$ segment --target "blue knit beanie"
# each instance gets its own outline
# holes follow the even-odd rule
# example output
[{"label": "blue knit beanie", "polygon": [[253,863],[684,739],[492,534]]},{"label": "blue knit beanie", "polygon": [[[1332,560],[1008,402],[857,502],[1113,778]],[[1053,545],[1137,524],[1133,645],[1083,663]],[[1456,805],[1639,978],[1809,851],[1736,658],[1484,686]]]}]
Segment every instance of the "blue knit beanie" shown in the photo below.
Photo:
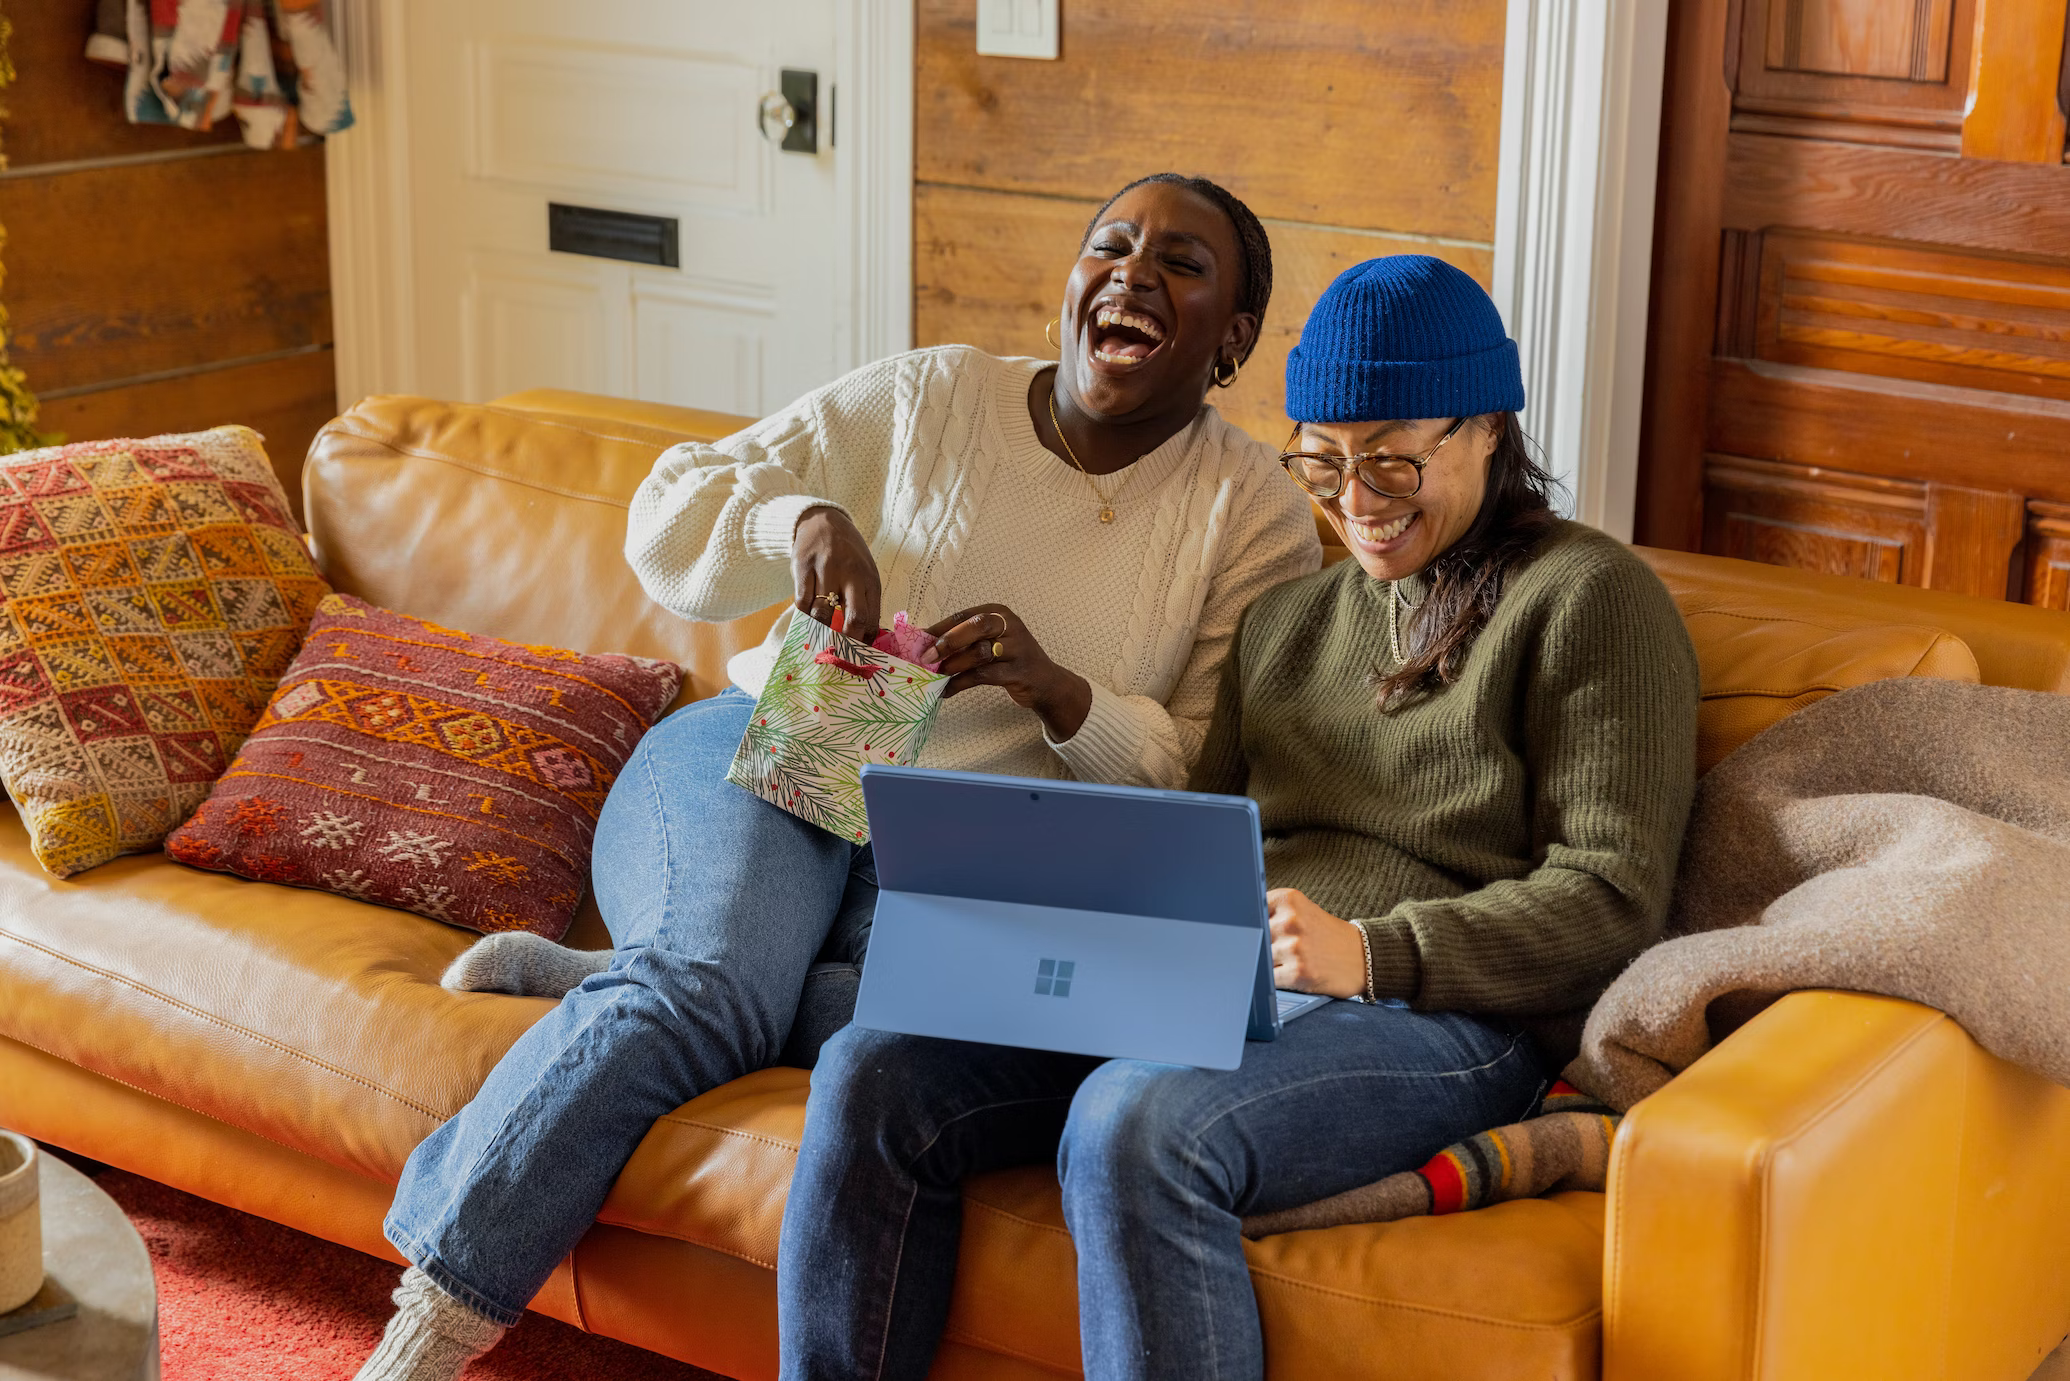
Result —
[{"label": "blue knit beanie", "polygon": [[1472,416],[1523,409],[1525,398],[1518,353],[1487,293],[1463,271],[1431,256],[1406,254],[1368,260],[1338,275],[1311,312],[1287,364],[1285,408],[1295,422],[1338,422]]}]

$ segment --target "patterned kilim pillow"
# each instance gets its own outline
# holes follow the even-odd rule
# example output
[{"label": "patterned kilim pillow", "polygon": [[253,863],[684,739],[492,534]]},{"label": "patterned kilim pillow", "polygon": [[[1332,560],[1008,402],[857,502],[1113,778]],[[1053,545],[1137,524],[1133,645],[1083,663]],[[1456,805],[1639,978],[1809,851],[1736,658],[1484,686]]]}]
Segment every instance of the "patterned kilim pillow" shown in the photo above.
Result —
[{"label": "patterned kilim pillow", "polygon": [[595,822],[611,785],[637,742],[673,699],[683,672],[670,662],[521,645],[447,629],[342,595],[325,597],[297,657],[237,758],[193,818],[166,839],[167,853],[185,863],[267,881],[326,890],[482,931],[526,929],[557,939],[568,927],[587,883]]},{"label": "patterned kilim pillow", "polygon": [[52,873],[66,877],[124,853],[150,849],[201,801],[243,739],[301,642],[302,630],[328,587],[309,558],[256,432],[240,426],[193,434],[80,444],[21,453],[0,461],[0,777],[17,804],[39,861]]}]

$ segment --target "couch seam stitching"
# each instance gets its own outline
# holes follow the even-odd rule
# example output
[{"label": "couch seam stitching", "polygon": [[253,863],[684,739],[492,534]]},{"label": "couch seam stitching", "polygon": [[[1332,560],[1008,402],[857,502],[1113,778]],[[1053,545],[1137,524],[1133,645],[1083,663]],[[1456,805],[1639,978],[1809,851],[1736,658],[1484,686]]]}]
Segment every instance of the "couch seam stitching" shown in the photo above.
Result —
[{"label": "couch seam stitching", "polygon": [[[1847,1101],[1868,1082],[1905,1054],[1912,1045],[1923,1039],[1943,1022],[1954,1020],[1946,1014],[1935,1011],[1932,1019],[1920,1023],[1898,1043],[1833,1097],[1827,1100],[1814,1114],[1786,1136],[1771,1143],[1778,1149],[1791,1146],[1833,1114],[1839,1105]],[[1764,1179],[1773,1160],[1772,1155],[1764,1159]]]},{"label": "couch seam stitching", "polygon": [[[1826,682],[1807,683],[1797,689],[1756,687],[1724,689],[1701,692],[1700,699],[1705,700],[1736,698],[1794,698],[1817,691],[1835,693],[1852,687]],[[1908,679],[1910,674],[1904,676],[1878,679]]]},{"label": "couch seam stitching", "polygon": [[673,1114],[664,1114],[658,1121],[753,1141],[786,1151],[795,1157],[801,1148],[762,1133],[680,1117]]},{"label": "couch seam stitching", "polygon": [[452,456],[413,448],[384,437],[373,435],[339,426],[336,431],[347,433],[363,441],[383,448],[394,454],[446,465],[543,492],[629,511],[630,502],[544,483],[485,466],[470,463]]},{"label": "couch seam stitching", "polygon": [[[3,1032],[0,1036],[40,1052],[61,1063],[97,1078],[105,1079],[149,1099],[183,1110],[223,1127],[255,1136],[288,1151],[350,1174],[360,1174],[356,1168],[339,1164],[281,1139],[273,1134],[236,1123],[113,1074],[83,1065],[33,1039],[14,1032]],[[384,1176],[361,1176],[379,1183],[392,1183]]]},{"label": "couch seam stitching", "polygon": [[[613,1226],[679,1241],[730,1256],[770,1270],[776,1270],[776,1263],[749,1251],[660,1226],[647,1226],[648,1219],[622,1219],[600,1212],[597,1221]],[[975,1208],[1058,1235],[1068,1237],[1068,1231],[1020,1217],[983,1203],[965,1198],[966,1208]],[[778,1146],[782,1144],[757,1134],[731,1130],[664,1116],[660,1121],[671,1121],[759,1141]]]},{"label": "couch seam stitching", "polygon": [[1489,1317],[1439,1307],[1371,1297],[1326,1287],[1253,1265],[1249,1269],[1252,1275],[1297,1289],[1382,1309],[1388,1309],[1517,1331],[1538,1333],[1571,1331],[1601,1318],[1604,1309],[1599,1305],[1567,1320],[1547,1323],[1527,1323]]},{"label": "couch seam stitching", "polygon": [[1749,1369],[1756,1367],[1763,1350],[1770,1269],[1769,1243],[1774,1239],[1771,1222],[1775,1204],[1774,1179],[1777,1152],[1792,1146],[1837,1113],[1839,1107],[1852,1099],[1864,1087],[1901,1058],[1944,1021],[1953,1020],[1944,1013],[1936,1013],[1937,1018],[1920,1023],[1908,1035],[1827,1101],[1787,1136],[1773,1140],[1761,1158],[1757,1182],[1758,1206],[1755,1270],[1748,1285],[1754,1293],[1748,1312],[1749,1328],[1744,1359]]},{"label": "couch seam stitching", "polygon": [[1933,634],[1939,637],[1956,637],[1952,632],[1939,626],[1898,621],[1885,623],[1853,624],[1825,622],[1801,616],[1747,613],[1732,609],[1698,606],[1686,610],[1683,616],[1708,615],[1766,624],[1791,624],[1842,635],[1873,630],[1904,629]]},{"label": "couch seam stitching", "polygon": [[984,1336],[967,1327],[952,1325],[944,1328],[944,1337],[971,1343],[988,1350],[1016,1358],[1064,1375],[1078,1375],[1082,1373],[1072,1371],[1029,1351]]},{"label": "couch seam stitching", "polygon": [[964,1202],[966,1207],[976,1209],[1016,1223],[1048,1233],[1069,1238],[1070,1234],[1067,1228],[1031,1219],[985,1202],[965,1197]]},{"label": "couch seam stitching", "polygon": [[[485,411],[517,420],[527,425],[550,426],[611,440],[643,445],[651,443],[652,438],[625,435],[602,430],[600,426],[585,425],[577,420],[580,415],[506,407],[489,404],[481,405]],[[650,430],[670,433],[679,437],[662,449],[669,449],[681,443],[710,446],[710,442],[678,433],[674,429],[656,426]],[[630,425],[646,426],[628,419],[618,419]]]},{"label": "couch seam stitching", "polygon": [[437,1112],[371,1080],[348,1072],[308,1053],[181,1001],[137,981],[68,956],[0,927],[0,937],[12,940],[49,957],[161,1002],[192,1017],[243,1036],[258,1044],[325,1070],[335,1076],[380,1094],[436,1122],[446,1120]]},{"label": "couch seam stitching", "polygon": [[739,1259],[772,1271],[777,1269],[776,1262],[743,1250],[689,1235],[683,1232],[658,1226],[646,1226],[635,1222],[608,1217],[601,1210],[594,1222],[645,1235],[674,1240]]}]

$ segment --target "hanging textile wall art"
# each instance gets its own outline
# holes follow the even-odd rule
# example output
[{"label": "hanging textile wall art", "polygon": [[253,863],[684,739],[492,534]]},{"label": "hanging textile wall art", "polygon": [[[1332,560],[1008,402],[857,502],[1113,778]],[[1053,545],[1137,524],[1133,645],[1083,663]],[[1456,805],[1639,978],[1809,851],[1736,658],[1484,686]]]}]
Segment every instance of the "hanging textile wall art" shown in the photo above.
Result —
[{"label": "hanging textile wall art", "polygon": [[132,123],[174,125],[204,131],[234,113],[246,144],[255,148],[291,148],[301,133],[329,135],[353,125],[343,61],[331,37],[324,0],[99,0],[96,30],[85,51],[90,59],[125,68],[124,113]]}]

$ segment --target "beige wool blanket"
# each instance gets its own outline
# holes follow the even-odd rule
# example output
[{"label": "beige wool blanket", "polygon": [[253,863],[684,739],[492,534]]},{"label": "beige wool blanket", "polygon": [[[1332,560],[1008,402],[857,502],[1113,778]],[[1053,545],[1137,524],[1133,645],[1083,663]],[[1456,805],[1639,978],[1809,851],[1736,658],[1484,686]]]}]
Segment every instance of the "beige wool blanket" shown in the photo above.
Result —
[{"label": "beige wool blanket", "polygon": [[[1592,1100],[1619,1114],[1666,1083],[1761,1008],[1790,990],[1825,987],[1903,997],[1947,1012],[1990,1052],[2070,1087],[2070,696],[1909,677],[1842,691],[1780,722],[1743,746],[1700,780],[1664,940],[1632,962],[1590,1012],[1579,1057],[1565,1069],[1567,1104]],[[1617,1118],[1561,1110],[1555,1097],[1543,1116],[1454,1145],[1422,1168],[1307,1206],[1246,1221],[1249,1236],[1446,1211],[1566,1188],[1600,1189]]]},{"label": "beige wool blanket", "polygon": [[1633,962],[1592,1009],[1568,1080],[1620,1112],[1660,1087],[1767,1002],[1793,989],[1834,988],[1902,997],[1949,1013],[1987,1050],[2061,1084],[2070,1085],[2070,696],[1906,677],[1849,688],[1799,712],[1746,743],[1700,781],[1664,940]]}]

